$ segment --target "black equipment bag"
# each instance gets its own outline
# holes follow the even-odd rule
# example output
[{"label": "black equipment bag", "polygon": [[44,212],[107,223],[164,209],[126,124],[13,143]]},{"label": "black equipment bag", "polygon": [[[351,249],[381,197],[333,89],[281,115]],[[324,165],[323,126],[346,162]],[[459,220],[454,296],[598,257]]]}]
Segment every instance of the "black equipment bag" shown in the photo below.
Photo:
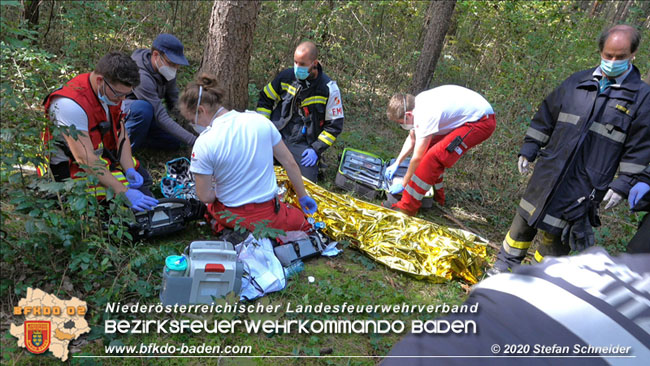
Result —
[{"label": "black equipment bag", "polygon": [[154,209],[135,213],[135,218],[136,222],[130,225],[130,231],[134,238],[147,238],[157,236],[165,235],[179,231],[185,228],[187,222],[203,218],[205,213],[206,207],[202,202],[194,199],[189,200],[173,198],[165,198],[159,200],[159,204]]}]

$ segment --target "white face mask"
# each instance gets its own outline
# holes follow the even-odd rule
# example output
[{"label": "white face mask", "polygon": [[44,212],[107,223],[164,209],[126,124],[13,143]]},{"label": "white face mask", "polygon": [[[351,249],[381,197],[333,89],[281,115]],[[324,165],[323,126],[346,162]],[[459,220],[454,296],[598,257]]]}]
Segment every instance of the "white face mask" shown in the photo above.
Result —
[{"label": "white face mask", "polygon": [[[158,68],[158,72],[168,81],[169,81],[173,80],[176,76],[176,69],[170,66],[164,65],[164,63],[161,67],[158,62],[157,64]],[[159,53],[158,61],[162,57]]]},{"label": "white face mask", "polygon": [[414,127],[414,125],[412,124],[408,124],[404,123],[406,124],[400,124],[401,128],[408,131],[412,130]]}]

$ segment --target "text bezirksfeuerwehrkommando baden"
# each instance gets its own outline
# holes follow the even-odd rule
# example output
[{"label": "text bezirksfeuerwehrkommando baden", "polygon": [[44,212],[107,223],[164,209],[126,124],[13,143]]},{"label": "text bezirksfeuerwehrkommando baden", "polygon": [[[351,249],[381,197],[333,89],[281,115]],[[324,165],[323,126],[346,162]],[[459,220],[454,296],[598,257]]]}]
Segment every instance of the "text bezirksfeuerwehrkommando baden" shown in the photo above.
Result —
[{"label": "text bezirksfeuerwehrkommando baden", "polygon": [[[337,319],[333,320],[254,320],[250,319],[206,320],[171,319],[157,320],[143,320],[139,319],[127,320],[114,320],[110,319],[104,321],[104,330],[107,335],[116,333],[125,334],[144,334],[153,333],[160,334],[211,333],[226,334],[241,331],[250,334],[262,332],[268,334],[294,333],[303,334],[382,334],[389,333],[400,334],[407,330],[407,322],[400,320],[386,320],[382,319],[360,320]],[[477,323],[473,320],[441,320],[410,320],[410,332],[415,333],[436,333],[477,334]]]}]

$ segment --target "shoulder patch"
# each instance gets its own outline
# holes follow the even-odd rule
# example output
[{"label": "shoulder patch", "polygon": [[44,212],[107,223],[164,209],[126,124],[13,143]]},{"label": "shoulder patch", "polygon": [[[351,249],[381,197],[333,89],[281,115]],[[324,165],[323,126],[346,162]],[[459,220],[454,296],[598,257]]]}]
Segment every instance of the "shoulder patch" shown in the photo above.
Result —
[{"label": "shoulder patch", "polygon": [[343,107],[342,102],[341,94],[335,81],[331,80],[327,85],[329,90],[329,95],[326,108],[326,120],[331,120],[344,117]]}]

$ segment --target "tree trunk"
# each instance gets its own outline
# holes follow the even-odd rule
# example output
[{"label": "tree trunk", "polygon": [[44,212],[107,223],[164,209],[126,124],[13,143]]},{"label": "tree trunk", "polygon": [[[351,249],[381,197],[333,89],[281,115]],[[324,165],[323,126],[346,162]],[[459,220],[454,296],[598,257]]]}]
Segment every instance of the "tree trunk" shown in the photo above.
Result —
[{"label": "tree trunk", "polygon": [[42,38],[43,40],[47,40],[48,39],[47,37],[50,30],[50,28],[52,21],[54,13],[55,4],[55,0],[52,0],[50,5],[51,5],[50,9],[50,13],[48,19],[46,30]]},{"label": "tree trunk", "polygon": [[441,53],[444,43],[445,36],[448,30],[455,5],[457,0],[433,1],[430,4],[427,13],[428,22],[425,24],[426,30],[421,53],[419,57],[410,89],[414,95],[428,88],[436,67],[437,61]]},{"label": "tree trunk", "polygon": [[24,6],[25,12],[24,14],[25,18],[28,22],[30,29],[36,29],[39,23],[39,12],[40,8],[41,0],[28,0],[30,1],[25,1]]},{"label": "tree trunk", "polygon": [[626,21],[629,13],[629,10],[634,0],[627,0],[625,4],[622,8],[620,13],[617,14],[616,24],[621,23],[622,23]]},{"label": "tree trunk", "polygon": [[591,3],[591,0],[580,0],[582,1],[578,1],[580,10],[586,13],[590,7]]},{"label": "tree trunk", "polygon": [[175,2],[173,17],[172,24],[172,29],[173,33],[175,31],[175,27],[176,19],[179,3],[179,1],[177,0]]},{"label": "tree trunk", "polygon": [[603,14],[604,18],[608,20],[612,23],[615,21],[617,14],[620,8],[619,9],[620,2],[618,1],[609,1],[604,3],[602,9],[601,14]]},{"label": "tree trunk", "polygon": [[639,9],[640,7],[640,12],[641,16],[637,16],[637,21],[635,22],[639,27],[640,28],[649,28],[650,30],[650,2],[646,1],[642,1],[637,5]]},{"label": "tree trunk", "polygon": [[600,0],[595,0],[593,3],[592,8],[590,14],[591,17],[593,18],[597,16],[602,8],[602,4]]},{"label": "tree trunk", "polygon": [[632,0],[626,0],[625,2],[623,1],[616,1],[611,4],[609,9],[607,10],[607,14],[610,14],[611,18],[611,25],[614,25],[620,22],[623,12],[629,1],[634,1]]},{"label": "tree trunk", "polygon": [[242,111],[246,109],[248,102],[248,68],[250,59],[257,16],[260,6],[260,1],[230,1],[215,0],[212,9],[207,39],[200,70],[214,74],[226,92],[226,97],[224,103],[226,107]]}]

